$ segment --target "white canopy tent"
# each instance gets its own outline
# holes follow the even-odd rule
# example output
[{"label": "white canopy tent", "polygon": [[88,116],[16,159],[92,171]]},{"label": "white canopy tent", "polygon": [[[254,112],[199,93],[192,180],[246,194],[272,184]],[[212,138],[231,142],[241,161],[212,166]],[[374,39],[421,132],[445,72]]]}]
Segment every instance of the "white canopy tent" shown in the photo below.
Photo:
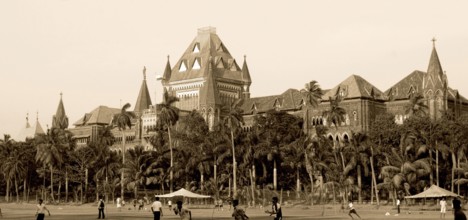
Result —
[{"label": "white canopy tent", "polygon": [[405,196],[406,199],[425,198],[432,198],[451,197],[461,197],[461,196],[457,194],[439,187],[435,185],[432,185],[430,188],[418,194],[410,196]]},{"label": "white canopy tent", "polygon": [[183,188],[180,189],[180,190],[167,194],[160,195],[156,195],[157,197],[164,198],[180,197],[195,198],[211,198],[211,196],[203,195],[191,192]]}]

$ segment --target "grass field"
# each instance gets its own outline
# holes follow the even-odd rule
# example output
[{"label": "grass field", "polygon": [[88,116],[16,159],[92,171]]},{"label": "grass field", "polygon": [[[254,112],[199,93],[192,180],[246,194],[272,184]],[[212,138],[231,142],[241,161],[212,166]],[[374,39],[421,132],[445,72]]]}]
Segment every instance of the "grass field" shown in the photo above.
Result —
[{"label": "grass field", "polygon": [[[362,219],[398,219],[402,220],[409,219],[440,219],[440,213],[437,211],[418,211],[417,208],[411,208],[411,214],[406,213],[409,210],[403,210],[399,216],[395,216],[396,212],[391,206],[382,206],[377,210],[375,206],[365,205],[356,205],[356,210]],[[338,206],[334,207],[330,205],[324,208],[323,206],[305,207],[283,207],[284,220],[326,219],[351,219],[346,212],[342,212]],[[46,205],[51,212],[51,216],[46,216],[46,219],[97,219],[97,205],[86,204],[84,205]],[[0,203],[0,208],[2,209],[3,219],[35,219],[34,215],[36,210],[34,204],[10,204]],[[152,219],[152,214],[149,210],[135,211],[131,206],[132,210],[125,209],[119,212],[115,206],[109,204],[106,208],[106,219]],[[221,211],[205,208],[192,208],[192,216],[194,220],[227,219],[232,219],[229,208]],[[246,208],[246,212],[250,219],[259,220],[274,219],[264,213],[264,209],[254,208]],[[161,219],[180,219],[173,212],[169,212],[167,206],[163,211],[164,215]],[[453,219],[453,213],[449,210],[446,215],[445,219]],[[385,215],[388,210],[391,215],[386,217]],[[145,206],[149,209],[151,207]]]}]

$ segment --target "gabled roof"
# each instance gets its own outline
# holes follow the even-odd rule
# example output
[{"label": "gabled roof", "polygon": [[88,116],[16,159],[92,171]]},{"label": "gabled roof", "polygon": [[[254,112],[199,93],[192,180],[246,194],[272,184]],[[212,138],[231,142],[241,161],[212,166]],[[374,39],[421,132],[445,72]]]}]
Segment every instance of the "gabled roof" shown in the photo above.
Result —
[{"label": "gabled roof", "polygon": [[323,100],[328,100],[329,97],[333,97],[338,94],[343,93],[345,99],[354,98],[370,98],[374,99],[383,100],[384,99],[383,94],[380,90],[371,84],[360,76],[356,75],[352,75],[343,81],[338,85],[324,93],[322,97]]},{"label": "gabled roof", "polygon": [[261,113],[261,112],[265,112],[270,110],[275,109],[276,105],[278,105],[279,109],[285,111],[298,109],[302,100],[302,96],[299,90],[293,89],[289,89],[279,95],[268,96],[262,97],[256,97],[245,100],[241,108],[243,109],[245,114],[250,114],[254,111]]},{"label": "gabled roof", "polygon": [[146,77],[145,77],[142,83],[137,100],[135,105],[134,112],[142,113],[145,109],[148,109],[150,105],[152,105],[151,99],[150,96],[146,82]]},{"label": "gabled roof", "polygon": [[121,110],[117,108],[112,108],[105,106],[99,106],[89,113],[87,113],[81,118],[72,125],[76,126],[95,125],[101,124],[99,125],[108,125],[112,122],[112,118],[117,114],[120,113]]},{"label": "gabled roof", "polygon": [[[211,27],[206,28],[202,28],[198,30],[198,34],[188,47],[184,53],[174,66],[170,74],[165,72],[165,79],[164,83],[168,83],[178,81],[194,79],[201,79],[206,77],[207,73],[206,69],[210,67],[203,65],[212,57],[216,63],[217,66],[213,66],[212,72],[215,77],[242,81],[242,71],[236,63],[234,58],[231,55],[216,33],[216,29]],[[199,60],[201,65],[199,69],[192,69],[195,60]],[[187,69],[183,71],[179,71],[182,62]],[[217,65],[221,58],[223,59],[226,65]],[[194,51],[198,44],[199,48],[199,51]]]},{"label": "gabled roof", "polygon": [[391,87],[386,91],[385,92],[386,98],[387,96],[390,100],[407,99],[408,99],[411,90],[414,89],[415,92],[419,92],[423,90],[422,86],[423,80],[425,73],[421,71],[416,70],[401,80]]},{"label": "gabled roof", "polygon": [[168,58],[166,66],[164,72],[162,80],[164,82],[170,79],[171,77],[171,72],[172,72],[170,63],[169,59],[169,55],[166,57]]}]

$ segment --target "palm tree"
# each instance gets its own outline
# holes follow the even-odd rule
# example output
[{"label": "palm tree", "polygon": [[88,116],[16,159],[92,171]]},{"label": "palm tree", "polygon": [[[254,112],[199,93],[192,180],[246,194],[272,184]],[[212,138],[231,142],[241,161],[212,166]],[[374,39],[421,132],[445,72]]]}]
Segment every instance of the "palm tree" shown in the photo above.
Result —
[{"label": "palm tree", "polygon": [[233,167],[233,198],[237,199],[237,171],[236,173],[237,165],[235,156],[234,133],[243,123],[244,124],[242,115],[243,111],[241,107],[243,103],[243,99],[239,99],[232,102],[228,105],[223,106],[222,110],[223,120],[223,125],[227,126],[228,129],[229,127],[231,138],[232,155]]},{"label": "palm tree", "polygon": [[36,160],[38,162],[49,166],[51,174],[51,197],[54,202],[53,187],[53,172],[54,167],[59,168],[64,164],[65,155],[69,152],[74,151],[74,143],[71,132],[58,128],[53,127],[45,134],[39,134],[35,139],[35,143],[37,147]]},{"label": "palm tree", "polygon": [[131,149],[126,153],[128,153],[129,159],[124,166],[125,173],[127,174],[126,183],[127,181],[127,187],[129,190],[134,189],[134,198],[138,198],[137,192],[139,187],[142,183],[143,178],[145,170],[143,168],[146,162],[149,162],[152,158],[150,154],[144,150],[144,146],[137,146],[133,149]]},{"label": "palm tree", "polygon": [[408,113],[410,117],[414,115],[415,116],[421,117],[426,115],[427,113],[428,107],[425,103],[424,97],[421,94],[417,93],[412,93],[409,98],[410,98],[409,102],[405,107],[405,111],[407,115]]},{"label": "palm tree", "polygon": [[360,133],[356,133],[352,132],[352,138],[349,145],[345,147],[345,152],[347,152],[349,160],[345,168],[343,175],[346,177],[350,171],[354,169],[357,171],[358,191],[358,197],[359,203],[362,203],[362,172],[361,167],[364,168],[365,174],[367,177],[368,169],[367,164],[369,160],[369,156],[367,152],[365,147],[367,139],[367,135]]},{"label": "palm tree", "polygon": [[[4,139],[0,139],[0,160],[3,161],[9,161],[11,156],[14,155],[14,143],[15,143],[13,139],[11,139],[11,136],[7,134],[4,134]],[[6,202],[9,202],[10,198],[10,191],[11,185],[10,187],[11,180],[14,176],[14,172],[12,172],[11,166],[7,163],[1,163],[0,168],[5,180],[6,180],[6,194],[5,198]]]},{"label": "palm tree", "polygon": [[[125,157],[126,151],[125,146],[126,140],[125,131],[127,126],[130,130],[132,125],[131,120],[136,117],[135,116],[133,112],[128,112],[127,110],[131,105],[127,102],[122,108],[120,113],[114,116],[115,121],[114,119],[113,121],[114,125],[118,127],[121,132],[122,136],[122,168],[123,168],[123,167],[125,163]],[[122,170],[121,175],[121,195],[123,201],[124,199],[124,178],[125,178],[124,174],[124,170],[122,169]]]},{"label": "palm tree", "polygon": [[332,97],[329,97],[330,107],[328,110],[323,112],[323,118],[324,116],[327,120],[330,127],[332,124],[336,127],[340,126],[345,120],[346,110],[340,106],[341,100],[342,102],[342,97],[338,94],[333,100]]},{"label": "palm tree", "polygon": [[115,137],[113,135],[111,131],[113,126],[106,126],[101,129],[98,132],[97,140],[91,143],[95,152],[96,157],[94,158],[93,165],[96,167],[100,167],[96,172],[96,179],[100,178],[105,177],[105,183],[104,187],[106,203],[108,203],[109,196],[108,193],[109,180],[109,175],[114,176],[118,168],[118,160],[116,160],[117,153],[110,151],[109,147],[112,146],[115,141]]},{"label": "palm tree", "polygon": [[307,104],[313,107],[319,106],[318,105],[321,98],[322,98],[323,92],[319,85],[317,81],[313,80],[308,83],[305,84],[305,88],[301,90],[301,92],[303,95],[305,99]]},{"label": "palm tree", "polygon": [[157,104],[157,108],[159,120],[166,127],[168,134],[169,139],[170,157],[170,192],[174,191],[173,190],[173,165],[174,165],[172,140],[171,135],[171,127],[176,124],[179,119],[179,109],[172,105],[176,102],[180,100],[176,97],[172,96],[170,96],[167,90],[165,90],[163,96],[163,101],[159,104]]}]

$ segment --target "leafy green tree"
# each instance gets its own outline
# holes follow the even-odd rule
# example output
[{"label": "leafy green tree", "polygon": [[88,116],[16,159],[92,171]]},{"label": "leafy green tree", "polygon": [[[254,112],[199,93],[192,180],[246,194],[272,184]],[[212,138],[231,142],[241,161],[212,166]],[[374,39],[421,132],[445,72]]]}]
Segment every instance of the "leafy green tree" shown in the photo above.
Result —
[{"label": "leafy green tree", "polygon": [[412,93],[409,98],[410,98],[409,102],[408,103],[405,107],[405,111],[410,117],[415,116],[421,117],[426,115],[427,113],[428,107],[425,103],[424,97],[419,93]]}]

